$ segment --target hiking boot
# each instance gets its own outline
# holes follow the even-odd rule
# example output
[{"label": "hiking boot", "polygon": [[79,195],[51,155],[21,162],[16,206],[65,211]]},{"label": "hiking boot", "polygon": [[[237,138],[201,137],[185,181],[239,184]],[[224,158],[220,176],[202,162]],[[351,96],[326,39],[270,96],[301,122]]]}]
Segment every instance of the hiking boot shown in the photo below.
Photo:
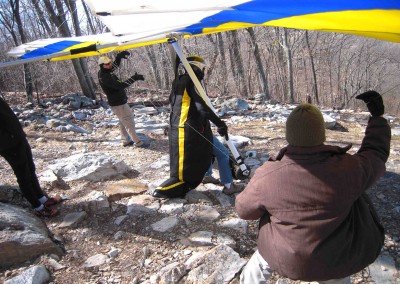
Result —
[{"label": "hiking boot", "polygon": [[36,215],[40,216],[41,217],[53,217],[59,214],[59,212],[58,210],[54,208],[51,208],[44,206],[43,207],[41,210],[35,210]]},{"label": "hiking boot", "polygon": [[157,190],[156,190],[152,192],[151,195],[156,198],[168,198],[168,197],[159,191]]},{"label": "hiking boot", "polygon": [[204,176],[203,180],[202,181],[203,184],[207,184],[210,183],[214,184],[218,184],[220,183],[218,179],[217,179],[212,176]]},{"label": "hiking boot", "polygon": [[53,197],[49,197],[45,203],[43,205],[46,207],[50,207],[58,204],[62,202],[64,200],[60,197],[62,196],[57,195]]},{"label": "hiking boot", "polygon": [[228,189],[225,185],[222,191],[224,194],[231,195],[243,191],[244,187],[244,185],[242,184],[238,184],[232,183],[230,187]]},{"label": "hiking boot", "polygon": [[147,141],[143,141],[143,140],[135,145],[137,146],[135,147],[144,148],[148,148],[150,147],[150,143]]},{"label": "hiking boot", "polygon": [[132,141],[128,141],[130,142],[125,142],[123,143],[123,147],[128,147],[134,145],[134,142]]}]

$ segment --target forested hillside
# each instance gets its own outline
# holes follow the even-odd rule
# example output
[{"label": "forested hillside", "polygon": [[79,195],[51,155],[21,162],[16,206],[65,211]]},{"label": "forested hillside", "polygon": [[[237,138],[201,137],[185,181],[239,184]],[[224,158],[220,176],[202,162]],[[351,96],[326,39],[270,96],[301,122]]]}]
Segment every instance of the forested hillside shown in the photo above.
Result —
[{"label": "forested hillside", "polygon": [[[353,108],[355,103],[353,99],[355,95],[368,89],[375,89],[384,95],[390,113],[399,114],[400,103],[397,95],[400,87],[400,44],[343,34],[268,27],[255,27],[246,29],[181,40],[180,45],[186,54],[200,54],[207,62],[206,81],[208,94],[213,97],[233,97],[251,98],[258,94],[264,94],[265,98],[283,102],[301,102],[311,97],[316,104],[338,108]],[[9,0],[0,2],[0,17],[1,43],[0,60],[10,60],[6,52],[17,45],[40,38],[59,37],[100,33],[106,31],[105,27],[89,13],[83,3],[79,1],[56,0],[32,1],[25,0],[17,1]],[[80,92],[89,97],[99,99],[99,89],[97,75],[97,57],[88,57],[67,61],[30,63],[22,66],[3,68],[0,74],[0,91],[5,92],[27,92],[27,100],[34,101],[43,94],[52,95]],[[125,61],[119,73],[121,78],[127,78],[137,71],[144,74],[146,81],[137,85],[136,89],[164,90],[167,95],[174,76],[170,50],[167,43],[138,48],[130,51],[132,55],[130,59]]]}]

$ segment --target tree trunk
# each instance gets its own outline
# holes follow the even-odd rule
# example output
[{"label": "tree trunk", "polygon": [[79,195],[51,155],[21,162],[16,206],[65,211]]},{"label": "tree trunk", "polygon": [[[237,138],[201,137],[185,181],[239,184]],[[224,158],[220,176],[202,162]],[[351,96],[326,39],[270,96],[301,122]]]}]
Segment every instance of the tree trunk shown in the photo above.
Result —
[{"label": "tree trunk", "polygon": [[221,92],[223,96],[227,94],[228,92],[228,88],[226,87],[228,82],[228,71],[227,67],[226,56],[224,47],[224,43],[222,33],[217,33],[217,45],[221,60],[222,78],[222,82],[221,82],[223,85]]},{"label": "tree trunk", "polygon": [[169,64],[169,52],[166,54],[164,47],[164,45],[158,45],[159,47],[159,54],[162,58],[162,72],[164,79],[164,81],[162,85],[161,84],[161,88],[168,89],[170,88],[170,84],[171,82],[169,70],[171,70],[171,66],[173,66]]},{"label": "tree trunk", "polygon": [[44,29],[47,33],[49,35],[53,34],[52,33],[52,30],[48,23],[47,24],[46,18],[44,14],[39,5],[39,1],[35,0],[31,0],[31,2],[34,6],[35,10],[39,17],[39,20]]},{"label": "tree trunk", "polygon": [[230,31],[229,33],[231,40],[231,44],[230,55],[231,63],[234,68],[232,68],[232,70],[237,85],[240,93],[239,97],[247,97],[248,95],[247,81],[245,79],[245,75],[243,62],[240,50],[240,43],[238,33],[235,29],[234,31]]},{"label": "tree trunk", "polygon": [[160,73],[160,68],[158,67],[157,60],[154,49],[154,46],[145,46],[145,48],[149,61],[151,65],[151,69],[153,72],[157,88],[160,89],[162,88],[162,81]]},{"label": "tree trunk", "polygon": [[[67,24],[68,23],[65,14],[61,0],[52,0],[56,4],[57,14],[55,11],[50,1],[51,0],[43,0],[50,19],[53,23],[58,29],[60,33],[63,37],[71,37],[71,32]],[[89,78],[90,74],[87,67],[86,62],[81,59],[73,59],[72,61],[74,69],[80,84],[82,90],[82,94],[92,99],[96,98],[93,86],[92,84],[93,80]],[[65,2],[69,8],[74,13],[76,13],[75,0],[65,0]],[[76,23],[78,17],[73,15],[72,17],[75,31],[80,33],[79,23]]]},{"label": "tree trunk", "polygon": [[262,83],[262,89],[263,93],[268,101],[270,98],[270,96],[267,78],[267,73],[264,72],[264,68],[262,62],[260,52],[256,38],[253,28],[248,28],[246,29],[250,36],[251,41],[254,47],[254,56],[256,63],[260,79]]},{"label": "tree trunk", "polygon": [[286,79],[288,97],[291,103],[295,102],[294,96],[293,77],[292,56],[290,48],[288,44],[288,40],[287,29],[283,27],[283,33],[281,34],[282,38],[281,44],[284,51],[285,60],[286,64],[286,74],[287,72]]},{"label": "tree trunk", "polygon": [[309,41],[309,34],[307,30],[306,29],[305,36],[307,48],[308,53],[310,60],[312,75],[312,82],[313,88],[312,88],[314,95],[317,104],[319,104],[319,100],[318,89],[316,72],[315,68],[314,59],[311,49]]},{"label": "tree trunk", "polygon": [[[80,59],[75,59],[79,62],[78,69],[80,65],[80,69],[81,68],[84,75],[85,76],[81,79],[84,81],[81,85],[82,90],[84,95],[92,99],[96,99],[95,89],[93,85],[94,80],[91,77],[86,61],[86,59],[82,58],[78,58]],[[72,21],[76,36],[81,36],[82,34],[79,22],[79,20],[77,12],[76,1],[74,0],[65,0],[65,2],[72,16]]]},{"label": "tree trunk", "polygon": [[[21,41],[21,43],[26,43],[27,41],[24,30],[20,15],[19,8],[19,0],[9,0],[9,2],[13,12],[13,15],[17,24],[17,26]],[[31,73],[28,64],[24,64],[23,66],[24,70],[24,82],[27,99],[29,102],[33,103],[33,85]]]},{"label": "tree trunk", "polygon": [[84,10],[85,16],[86,14],[87,21],[89,28],[89,29],[92,34],[96,34],[96,30],[92,21],[92,15],[87,6],[85,2],[83,1],[82,0],[82,5]]}]

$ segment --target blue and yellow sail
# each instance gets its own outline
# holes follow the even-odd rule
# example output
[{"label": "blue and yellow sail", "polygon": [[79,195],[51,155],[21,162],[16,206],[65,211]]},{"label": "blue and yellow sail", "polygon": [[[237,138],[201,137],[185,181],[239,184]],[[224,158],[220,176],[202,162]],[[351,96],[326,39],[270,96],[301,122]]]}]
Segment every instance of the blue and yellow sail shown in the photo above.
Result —
[{"label": "blue and yellow sail", "polygon": [[392,42],[400,42],[400,0],[354,0],[326,1],[304,0],[204,0],[200,1],[174,0],[85,0],[93,15],[97,17],[110,29],[111,33],[77,37],[39,40],[16,47],[9,52],[10,55],[26,61],[45,60],[63,60],[102,54],[115,50],[129,49],[147,45],[166,42],[169,37],[176,35],[188,37],[258,26],[272,26],[352,34]]}]

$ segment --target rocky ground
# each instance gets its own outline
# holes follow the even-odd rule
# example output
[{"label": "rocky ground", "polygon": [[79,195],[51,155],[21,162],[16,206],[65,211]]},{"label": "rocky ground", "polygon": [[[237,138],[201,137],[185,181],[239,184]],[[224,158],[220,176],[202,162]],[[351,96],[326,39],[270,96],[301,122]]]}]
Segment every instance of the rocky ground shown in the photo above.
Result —
[{"label": "rocky ground", "polygon": [[[159,210],[149,214],[127,214],[129,201],[133,196],[111,198],[109,203],[111,207],[107,212],[88,209],[85,197],[92,191],[103,191],[121,184],[137,184],[139,189],[133,197],[140,198],[145,205],[162,207],[168,204],[167,200],[153,200],[146,192],[146,187],[163,180],[168,174],[168,167],[154,167],[154,163],[163,160],[168,154],[168,139],[161,131],[143,133],[151,140],[151,148],[143,149],[133,147],[123,148],[117,140],[119,129],[115,126],[98,128],[89,135],[66,132],[62,133],[31,123],[25,130],[32,148],[38,173],[48,170],[48,165],[59,159],[67,157],[74,153],[102,152],[125,162],[132,170],[121,176],[102,181],[74,181],[56,186],[43,183],[44,190],[50,195],[61,195],[69,198],[59,206],[60,214],[56,217],[43,220],[56,240],[66,252],[61,258],[42,256],[21,264],[0,268],[0,283],[13,277],[32,266],[42,264],[50,271],[52,283],[155,283],[155,276],[161,269],[174,262],[184,263],[197,252],[210,250],[215,244],[200,245],[191,238],[192,234],[201,231],[210,232],[215,235],[224,234],[229,236],[229,243],[242,259],[247,260],[251,255],[256,245],[257,222],[249,222],[246,232],[230,227],[221,227],[216,223],[237,218],[233,206],[234,198],[229,206],[221,202],[220,196],[221,186],[209,185],[200,185],[197,191],[203,195],[192,200],[186,197],[184,210],[171,214]],[[398,225],[400,213],[400,136],[393,136],[387,173],[369,193],[386,229],[385,246],[381,254],[394,261],[396,272],[389,279],[387,283],[400,283],[400,226]],[[238,149],[243,155],[250,150],[255,150],[260,157],[273,156],[285,145],[283,124],[265,119],[244,119],[239,122],[233,122],[230,115],[223,117],[228,123],[230,133],[250,138],[252,143]],[[353,143],[352,153],[358,149],[363,135],[367,114],[350,112],[342,115],[335,130],[327,130],[327,144],[342,145]],[[217,219],[197,218],[189,214],[188,204],[199,206],[207,206],[218,213]],[[0,185],[16,186],[16,180],[12,171],[4,159],[0,158]],[[170,216],[177,217],[177,223],[171,231],[155,230],[153,225],[162,219]],[[352,276],[353,283],[378,283],[371,277],[370,268]],[[68,213],[84,212],[88,214],[75,224],[68,226],[60,226]],[[89,258],[98,254],[108,255],[107,261],[99,265],[85,266]],[[29,205],[17,194],[10,203],[30,209]],[[73,121],[78,126],[87,129],[93,128],[93,121]],[[274,283],[299,283],[274,274]],[[193,283],[185,275],[178,283]],[[383,264],[378,267],[383,271],[389,269]],[[398,126],[398,119],[393,117],[392,122]],[[230,283],[237,283],[237,275]],[[196,283],[206,283],[199,278]],[[255,108],[250,112],[258,112]],[[219,176],[216,169],[215,176]]]}]

